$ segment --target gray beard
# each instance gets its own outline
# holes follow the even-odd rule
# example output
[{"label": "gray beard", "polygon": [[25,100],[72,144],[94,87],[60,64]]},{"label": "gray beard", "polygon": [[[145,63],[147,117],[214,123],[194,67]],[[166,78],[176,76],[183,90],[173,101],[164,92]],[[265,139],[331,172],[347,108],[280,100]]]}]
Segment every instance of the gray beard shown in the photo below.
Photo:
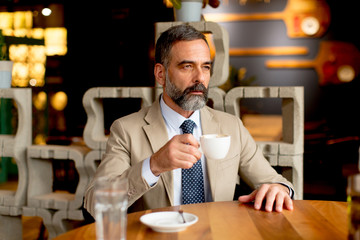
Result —
[{"label": "gray beard", "polygon": [[[169,77],[167,71],[166,74],[166,82],[165,91],[170,98],[180,107],[184,110],[187,111],[194,111],[200,109],[205,106],[208,99],[208,89],[202,84],[197,84],[182,91],[175,86],[171,81]],[[203,95],[191,95],[190,92],[195,90],[198,91],[203,91]]]}]

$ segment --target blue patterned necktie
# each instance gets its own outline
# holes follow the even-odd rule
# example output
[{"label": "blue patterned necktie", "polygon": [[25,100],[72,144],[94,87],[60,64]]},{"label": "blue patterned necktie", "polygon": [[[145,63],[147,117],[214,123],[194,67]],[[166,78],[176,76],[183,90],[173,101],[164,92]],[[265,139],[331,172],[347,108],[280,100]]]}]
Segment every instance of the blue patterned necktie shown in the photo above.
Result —
[{"label": "blue patterned necktie", "polygon": [[[194,164],[192,168],[188,169],[182,169],[182,204],[186,204],[199,203],[205,202],[204,191],[203,172],[202,170],[201,159]],[[192,134],[195,123],[191,120],[185,120],[180,127],[183,131],[184,134],[188,133]]]}]

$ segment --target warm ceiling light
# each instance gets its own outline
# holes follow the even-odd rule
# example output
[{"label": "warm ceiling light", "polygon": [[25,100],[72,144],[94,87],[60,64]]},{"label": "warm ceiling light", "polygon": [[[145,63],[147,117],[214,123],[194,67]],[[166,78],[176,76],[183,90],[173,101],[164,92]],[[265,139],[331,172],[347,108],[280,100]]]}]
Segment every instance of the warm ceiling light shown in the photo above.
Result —
[{"label": "warm ceiling light", "polygon": [[355,77],[356,75],[355,71],[353,67],[349,65],[343,65],[339,67],[337,71],[337,75],[340,81],[343,82],[348,82],[352,81]]},{"label": "warm ceiling light", "polygon": [[45,110],[47,103],[47,95],[44,91],[40,91],[38,94],[34,94],[33,101],[33,103],[36,109],[39,110]]},{"label": "warm ceiling light", "polygon": [[37,80],[35,79],[30,79],[29,82],[30,86],[34,86],[33,87],[37,85]]},{"label": "warm ceiling light", "polygon": [[59,91],[52,96],[50,100],[51,105],[55,110],[60,111],[64,110],[65,106],[66,108],[68,98],[67,97],[66,93],[62,91]]},{"label": "warm ceiling light", "polygon": [[45,16],[49,16],[52,12],[53,11],[49,8],[46,7],[42,9],[42,14]]},{"label": "warm ceiling light", "polygon": [[48,56],[61,55],[65,55],[67,52],[67,29],[65,28],[46,28],[44,34],[45,43],[46,51],[46,55]]},{"label": "warm ceiling light", "polygon": [[13,28],[16,29],[31,29],[33,25],[33,13],[30,11],[15,11],[13,17]]}]

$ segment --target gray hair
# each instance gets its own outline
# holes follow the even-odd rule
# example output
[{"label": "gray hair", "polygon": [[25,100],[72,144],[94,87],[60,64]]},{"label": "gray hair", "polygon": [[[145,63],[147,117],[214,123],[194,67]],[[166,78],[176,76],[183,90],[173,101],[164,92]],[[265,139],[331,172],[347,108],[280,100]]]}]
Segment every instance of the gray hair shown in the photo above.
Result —
[{"label": "gray hair", "polygon": [[155,54],[155,63],[159,63],[163,65],[167,69],[169,64],[171,60],[171,56],[170,53],[173,45],[179,41],[190,41],[200,39],[204,40],[208,46],[209,46],[207,41],[205,35],[190,25],[183,24],[181,25],[177,25],[170,28],[161,34],[157,41],[156,45]]}]

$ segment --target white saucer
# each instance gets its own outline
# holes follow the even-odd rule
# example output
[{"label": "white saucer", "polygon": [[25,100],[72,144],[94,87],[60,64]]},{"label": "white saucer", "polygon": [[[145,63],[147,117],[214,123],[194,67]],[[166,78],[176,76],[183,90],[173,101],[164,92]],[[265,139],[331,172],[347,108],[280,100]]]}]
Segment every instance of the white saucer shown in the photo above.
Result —
[{"label": "white saucer", "polygon": [[198,217],[195,215],[188,213],[183,213],[186,223],[183,223],[182,216],[178,213],[180,212],[173,211],[166,211],[162,212],[158,212],[146,214],[140,217],[140,221],[147,226],[158,232],[178,232],[186,229],[187,227],[192,225],[198,221]]}]

